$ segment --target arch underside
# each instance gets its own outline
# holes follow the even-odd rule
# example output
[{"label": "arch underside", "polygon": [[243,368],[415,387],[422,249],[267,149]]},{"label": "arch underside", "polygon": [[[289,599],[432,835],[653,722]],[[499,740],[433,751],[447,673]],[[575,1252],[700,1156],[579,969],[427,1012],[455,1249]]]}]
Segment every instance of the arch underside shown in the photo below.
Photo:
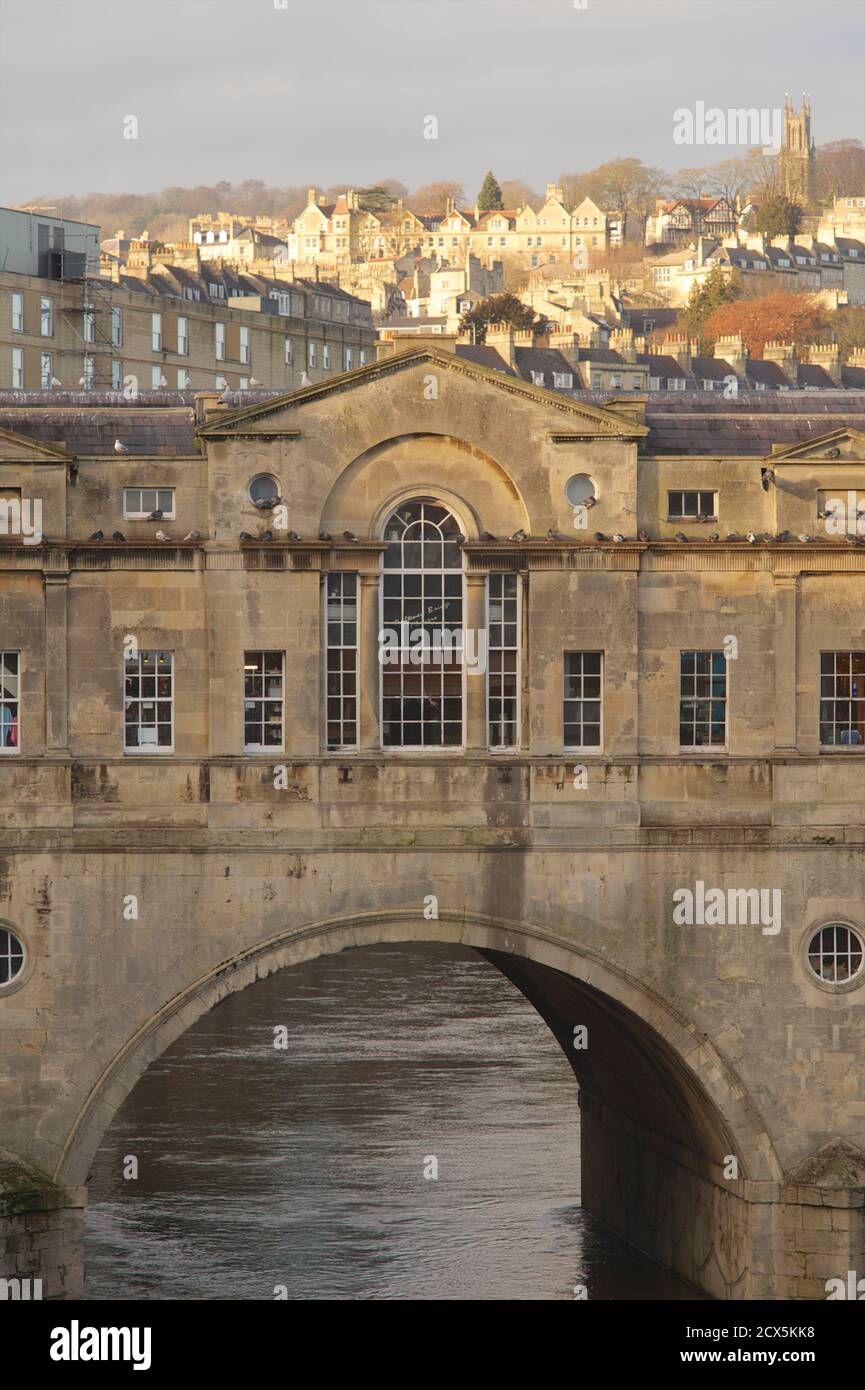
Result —
[{"label": "arch underside", "polygon": [[[85,1183],[93,1157],[116,1111],[148,1066],[190,1025],[223,998],[274,972],[319,956],[366,945],[416,941],[463,944],[472,947],[506,975],[536,1007],[564,1049],[579,1083],[582,1118],[582,1204],[652,1257],[718,1297],[740,1297],[747,1270],[745,1180],[781,1176],[770,1142],[738,1078],[704,1036],[652,991],[583,947],[526,924],[444,913],[432,922],[412,912],[389,912],[326,920],[274,937],[227,960],[174,996],[129,1039],[90,1091],[67,1140],[54,1177],[62,1187]],[[732,1154],[738,1162],[738,1180],[724,1178],[724,1165]],[[584,1045],[574,1047],[576,1027],[585,1028]]]}]

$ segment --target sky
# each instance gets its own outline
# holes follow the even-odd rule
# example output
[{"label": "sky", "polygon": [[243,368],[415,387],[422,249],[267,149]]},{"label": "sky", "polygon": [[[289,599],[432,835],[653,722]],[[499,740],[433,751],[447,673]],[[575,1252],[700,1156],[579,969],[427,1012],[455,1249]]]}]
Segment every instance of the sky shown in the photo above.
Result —
[{"label": "sky", "polygon": [[[610,158],[633,155],[666,169],[709,163],[745,150],[730,146],[680,146],[673,143],[674,111],[696,107],[777,109],[788,90],[797,102],[805,89],[811,96],[817,144],[844,137],[865,139],[865,0],[349,0],[0,0],[0,201],[7,204],[94,191],[143,193],[171,186],[257,178],[271,185],[360,186],[393,176],[412,188],[439,179],[457,179],[473,197],[488,167],[502,180],[519,177],[538,190],[564,172],[585,171]],[[137,120],[137,139],[123,134],[130,116]]]}]

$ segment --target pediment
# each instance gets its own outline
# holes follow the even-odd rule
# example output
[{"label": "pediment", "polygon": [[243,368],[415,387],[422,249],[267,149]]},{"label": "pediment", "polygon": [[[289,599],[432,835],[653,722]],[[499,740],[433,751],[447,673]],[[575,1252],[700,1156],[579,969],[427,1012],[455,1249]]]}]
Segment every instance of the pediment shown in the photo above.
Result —
[{"label": "pediment", "polygon": [[62,445],[46,443],[0,427],[0,464],[11,463],[37,464],[46,463],[70,463],[74,458]]},{"label": "pediment", "polygon": [[865,463],[865,432],[849,427],[843,427],[818,437],[776,450],[771,456],[772,463],[824,463],[828,465],[842,463]]},{"label": "pediment", "polygon": [[208,420],[197,432],[204,439],[256,434],[289,436],[298,432],[297,409],[339,393],[373,390],[377,384],[402,372],[409,372],[426,364],[512,398],[542,405],[550,411],[550,431],[577,436],[636,441],[648,434],[648,428],[615,412],[553,392],[472,362],[443,349],[424,347],[401,352],[297,390]]},{"label": "pediment", "polygon": [[865,1187],[865,1152],[844,1138],[836,1137],[800,1163],[787,1176],[788,1182],[803,1185],[817,1186],[835,1189],[845,1189]]}]

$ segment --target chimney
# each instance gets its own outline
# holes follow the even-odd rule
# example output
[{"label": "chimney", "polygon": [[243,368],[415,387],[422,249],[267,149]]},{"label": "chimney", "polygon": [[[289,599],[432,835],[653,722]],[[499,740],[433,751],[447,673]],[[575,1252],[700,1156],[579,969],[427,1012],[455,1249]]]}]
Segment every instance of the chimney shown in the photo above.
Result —
[{"label": "chimney", "polygon": [[315,187],[307,189],[307,205],[314,205],[317,203]]},{"label": "chimney", "polygon": [[513,366],[515,361],[514,350],[514,330],[509,326],[489,326],[486,333],[485,342],[487,346],[494,348],[509,366]]},{"label": "chimney", "polygon": [[865,347],[855,347],[851,353],[847,365],[852,367],[861,368],[865,368]]},{"label": "chimney", "polygon": [[552,331],[548,334],[550,348],[558,350],[575,370],[578,364],[579,336],[572,331],[559,329]]},{"label": "chimney", "polygon": [[794,345],[777,341],[766,342],[763,351],[763,359],[778,365],[788,380],[794,385],[798,384],[796,355]]},{"label": "chimney", "polygon": [[686,372],[691,370],[691,359],[694,354],[695,343],[683,337],[667,337],[664,342],[662,353],[672,357]]},{"label": "chimney", "polygon": [[714,356],[728,362],[733,372],[738,376],[744,376],[745,372],[746,356],[744,341],[740,333],[718,338],[715,343],[714,350]]},{"label": "chimney", "polygon": [[546,200],[557,199],[559,202],[563,202],[563,193],[562,186],[554,183],[546,183]]},{"label": "chimney", "polygon": [[808,350],[810,364],[822,367],[832,379],[833,383],[837,386],[841,386],[840,346],[837,342],[833,343],[811,345]]},{"label": "chimney", "polygon": [[636,351],[633,330],[629,328],[621,328],[613,331],[610,337],[610,347],[614,350],[618,351],[626,362],[632,364],[636,362]]}]

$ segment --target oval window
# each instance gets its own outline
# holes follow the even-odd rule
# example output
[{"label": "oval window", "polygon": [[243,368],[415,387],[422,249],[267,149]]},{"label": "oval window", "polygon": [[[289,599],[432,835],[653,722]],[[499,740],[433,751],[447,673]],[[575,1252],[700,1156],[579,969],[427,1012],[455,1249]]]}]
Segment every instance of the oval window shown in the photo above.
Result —
[{"label": "oval window", "polygon": [[24,946],[20,939],[11,932],[8,928],[0,927],[0,989],[13,982],[23,969],[24,961]]},{"label": "oval window", "polygon": [[865,943],[857,932],[844,923],[829,923],[815,932],[809,942],[807,952],[808,966],[818,979],[827,984],[847,984],[862,973],[865,956]]},{"label": "oval window", "polygon": [[248,487],[248,494],[251,501],[258,506],[274,506],[281,496],[278,481],[269,475],[261,474],[252,478]]},{"label": "oval window", "polygon": [[565,493],[568,503],[573,507],[589,505],[597,500],[597,489],[595,483],[589,475],[582,473],[571,477],[566,484]]}]

